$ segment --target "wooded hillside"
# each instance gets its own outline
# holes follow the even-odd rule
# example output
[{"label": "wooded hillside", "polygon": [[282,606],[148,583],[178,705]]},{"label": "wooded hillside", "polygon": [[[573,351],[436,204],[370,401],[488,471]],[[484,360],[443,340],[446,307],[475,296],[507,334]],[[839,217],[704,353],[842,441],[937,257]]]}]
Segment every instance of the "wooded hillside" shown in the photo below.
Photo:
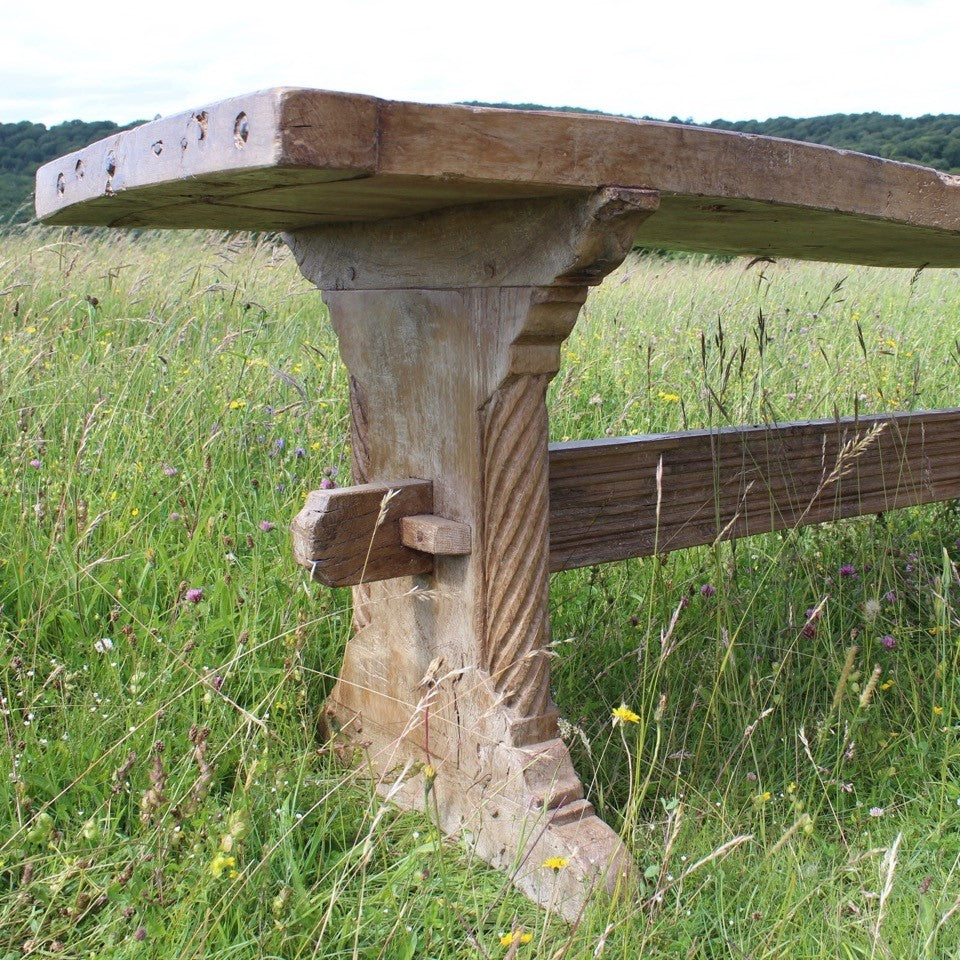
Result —
[{"label": "wooded hillside", "polygon": [[25,221],[33,216],[33,189],[36,170],[43,163],[135,124],[122,127],[110,121],[88,122],[73,120],[47,128],[44,124],[25,121],[14,123],[0,123],[0,223]]}]

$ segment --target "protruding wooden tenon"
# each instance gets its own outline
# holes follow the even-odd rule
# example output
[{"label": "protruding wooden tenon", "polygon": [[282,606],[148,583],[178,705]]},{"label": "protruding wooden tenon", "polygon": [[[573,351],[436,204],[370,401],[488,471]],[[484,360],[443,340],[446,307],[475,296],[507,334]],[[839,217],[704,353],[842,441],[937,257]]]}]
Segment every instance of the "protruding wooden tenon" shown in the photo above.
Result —
[{"label": "protruding wooden tenon", "polygon": [[430,573],[433,569],[433,555],[456,556],[470,553],[471,533],[468,525],[432,515],[433,485],[429,480],[406,479],[388,483],[370,483],[341,488],[315,490],[308,494],[304,507],[291,523],[294,558],[317,580],[329,586],[352,586],[405,576]]}]

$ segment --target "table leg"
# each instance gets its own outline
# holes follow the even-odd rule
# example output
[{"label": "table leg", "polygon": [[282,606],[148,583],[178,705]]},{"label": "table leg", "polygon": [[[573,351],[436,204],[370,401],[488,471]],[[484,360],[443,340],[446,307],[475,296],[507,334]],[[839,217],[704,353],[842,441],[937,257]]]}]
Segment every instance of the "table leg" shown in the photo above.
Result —
[{"label": "table leg", "polygon": [[486,205],[385,224],[301,232],[287,237],[306,275],[321,286],[349,373],[354,479],[358,484],[414,477],[432,480],[435,514],[470,526],[473,550],[467,556],[436,556],[432,573],[354,587],[355,631],[328,706],[347,737],[366,745],[381,789],[402,805],[431,809],[445,831],[459,832],[483,859],[508,872],[525,893],[572,918],[598,883],[613,891],[629,864],[618,836],[594,814],[559,735],[549,687],[547,385],[559,367],[560,345],[575,323],[588,289],[626,256],[637,225],[655,209],[655,195],[609,189],[587,198]]}]

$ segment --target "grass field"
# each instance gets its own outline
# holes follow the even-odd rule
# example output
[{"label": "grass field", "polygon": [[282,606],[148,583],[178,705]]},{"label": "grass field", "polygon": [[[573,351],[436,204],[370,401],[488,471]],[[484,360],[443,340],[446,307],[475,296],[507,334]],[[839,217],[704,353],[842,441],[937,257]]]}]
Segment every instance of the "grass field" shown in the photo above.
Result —
[{"label": "grass field", "polygon": [[[620,831],[640,866],[641,890],[623,903],[597,903],[573,928],[531,904],[424,818],[388,807],[319,735],[315,714],[336,673],[349,628],[349,593],[311,585],[291,560],[286,529],[308,489],[349,476],[346,379],[319,295],[302,280],[284,249],[264,240],[202,235],[111,237],[32,230],[0,236],[0,721],[0,957],[378,958],[897,957],[960,958],[960,643],[957,503],[948,503],[558,575],[552,581],[555,695],[575,761],[599,813]],[[550,392],[553,438],[564,439],[956,404],[960,377],[960,286],[956,272],[888,272],[840,266],[649,259],[632,260],[591,296]],[[640,720],[613,727],[610,712],[623,702]]]}]

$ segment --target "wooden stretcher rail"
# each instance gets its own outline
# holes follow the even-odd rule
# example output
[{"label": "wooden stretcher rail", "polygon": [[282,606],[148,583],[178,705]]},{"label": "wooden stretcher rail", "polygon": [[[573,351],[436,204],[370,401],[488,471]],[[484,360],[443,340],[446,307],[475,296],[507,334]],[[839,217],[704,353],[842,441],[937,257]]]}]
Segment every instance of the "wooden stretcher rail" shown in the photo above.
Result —
[{"label": "wooden stretcher rail", "polygon": [[631,438],[555,444],[550,449],[550,569],[554,571],[670,551],[732,538],[960,497],[960,411],[952,409],[752,427],[735,427]]},{"label": "wooden stretcher rail", "polygon": [[[960,497],[960,409],[746,427],[739,427],[551,445],[549,456],[550,572],[659,553],[740,537]],[[430,509],[429,482],[408,480],[390,483],[314,492],[293,524],[294,552],[299,562],[327,585],[340,586],[432,571],[431,555],[469,555],[470,530],[444,519],[419,516],[415,524],[453,528],[459,538],[456,549],[438,546],[435,538],[404,536],[406,515]],[[396,490],[378,526],[381,504],[390,489]]]}]

